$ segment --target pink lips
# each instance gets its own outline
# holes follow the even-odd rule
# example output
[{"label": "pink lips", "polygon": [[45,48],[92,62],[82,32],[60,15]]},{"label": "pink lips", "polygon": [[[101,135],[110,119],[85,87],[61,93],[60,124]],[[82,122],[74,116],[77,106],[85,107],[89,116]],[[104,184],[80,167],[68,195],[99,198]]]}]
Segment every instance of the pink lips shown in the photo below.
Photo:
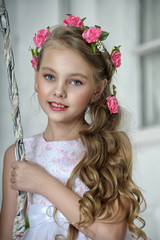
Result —
[{"label": "pink lips", "polygon": [[49,102],[49,107],[54,111],[64,111],[69,107],[63,104],[63,103],[52,101],[53,102]]}]

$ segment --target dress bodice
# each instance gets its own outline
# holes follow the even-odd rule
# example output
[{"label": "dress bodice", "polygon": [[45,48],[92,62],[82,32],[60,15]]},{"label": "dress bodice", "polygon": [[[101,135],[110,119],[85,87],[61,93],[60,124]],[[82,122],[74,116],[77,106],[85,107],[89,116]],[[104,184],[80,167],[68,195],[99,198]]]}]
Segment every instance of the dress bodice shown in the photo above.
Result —
[{"label": "dress bodice", "polygon": [[[81,139],[74,140],[68,141],[54,141],[48,142],[44,140],[43,134],[40,134],[24,139],[24,143],[26,152],[26,159],[37,163],[46,169],[51,175],[55,177],[65,185],[72,172],[74,168],[83,157],[85,153],[85,148],[82,143]],[[38,204],[46,206],[52,205],[49,201],[42,196],[38,194],[28,194],[28,204]],[[80,180],[79,177],[76,177],[74,183],[73,190],[82,197],[83,193],[88,189]]]},{"label": "dress bodice", "polygon": [[[37,163],[46,169],[51,175],[55,177],[65,185],[71,174],[73,169],[79,162],[83,157],[86,151],[80,139],[69,141],[56,141],[48,142],[44,140],[43,134],[37,134],[37,135],[24,139],[24,143],[26,154],[26,160],[28,160]],[[61,212],[57,210],[56,217],[56,223],[53,215],[54,205],[41,195],[34,193],[27,193],[28,199],[28,205],[27,209],[30,226],[24,233],[23,240],[33,240],[37,239],[46,240],[63,239],[67,237],[69,222]],[[83,196],[83,193],[87,191],[88,189],[82,181],[81,181],[77,175],[74,179],[74,182],[72,190],[80,196]],[[77,240],[89,240],[89,238],[83,234],[84,233],[79,232]],[[55,191],[52,188],[51,191]],[[59,236],[57,239],[57,235]],[[64,202],[65,205],[65,199]]]},{"label": "dress bodice", "polygon": [[[37,163],[46,169],[51,175],[55,177],[65,185],[71,174],[74,167],[78,164],[85,154],[86,150],[82,143],[80,139],[69,141],[58,141],[48,142],[44,140],[43,134],[40,134],[24,139],[24,143],[26,154],[26,159],[30,161]],[[62,240],[66,239],[68,230],[69,222],[61,212],[57,210],[56,218],[57,224],[53,217],[53,213],[54,205],[41,195],[34,193],[27,193],[28,197],[28,216],[30,227],[25,232],[23,236],[23,240],[33,240],[37,239],[44,240],[53,240],[55,239]],[[76,176],[74,179],[73,187],[72,190],[81,196],[88,190],[87,186]],[[92,240],[89,238],[80,231],[76,240]],[[131,240],[133,239],[130,232],[128,230],[126,235],[125,240]],[[55,191],[52,188],[51,191]],[[59,236],[57,239],[57,235]],[[64,202],[65,205],[65,199]]]}]

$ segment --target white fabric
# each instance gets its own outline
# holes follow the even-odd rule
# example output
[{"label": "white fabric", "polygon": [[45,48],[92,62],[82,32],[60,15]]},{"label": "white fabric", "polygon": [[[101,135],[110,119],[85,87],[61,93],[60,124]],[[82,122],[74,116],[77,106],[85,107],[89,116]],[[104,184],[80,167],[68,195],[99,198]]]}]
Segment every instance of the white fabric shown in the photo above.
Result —
[{"label": "white fabric", "polygon": [[[81,160],[85,153],[85,149],[80,139],[71,141],[64,141],[46,142],[44,138],[43,139],[43,134],[40,134],[29,138],[25,138],[24,141],[26,153],[26,159],[37,163],[44,167],[50,174],[54,176],[58,179],[65,184],[69,177],[73,169],[77,163]],[[60,211],[57,211],[56,217],[57,223],[55,221],[53,217],[53,213],[54,205],[41,195],[34,193],[35,194],[28,193],[28,207],[27,209],[30,228],[25,231],[23,238],[23,240],[54,240],[57,234],[61,234],[65,237],[67,237],[67,230],[69,225],[68,221]],[[78,177],[75,177],[74,185],[73,189],[78,195],[82,196],[84,192],[88,190],[88,189],[81,181]],[[83,233],[79,232],[77,240],[89,240],[90,238],[86,237]],[[128,231],[125,240],[130,240],[132,239],[131,235]],[[60,237],[55,240],[61,240],[65,238],[62,237]],[[52,188],[51,191],[55,191]],[[65,198],[64,203],[65,205]]]},{"label": "white fabric", "polygon": [[[30,228],[26,231],[23,237],[23,240],[54,240],[56,235],[61,234],[66,237],[67,235],[68,223],[63,216],[59,211],[56,218],[58,222],[58,224],[56,224],[53,218],[53,205],[47,207],[39,205],[29,205],[28,211],[28,215],[30,224]],[[85,235],[79,232],[78,238],[76,239],[83,240],[90,240]],[[59,240],[64,239],[61,235],[58,239]]]},{"label": "white fabric", "polygon": [[[38,134],[38,135],[27,138],[24,139],[25,148],[26,152],[26,159],[35,162],[39,164],[43,167],[52,175],[59,179],[62,183],[66,183],[73,169],[77,163],[81,160],[85,153],[85,149],[80,139],[75,140],[71,141],[62,141],[46,142],[42,134]],[[67,237],[67,231],[69,224],[67,219],[58,211],[56,215],[56,219],[59,224],[55,223],[53,216],[53,212],[54,206],[47,199],[40,195],[35,193],[34,194],[28,193],[28,209],[27,209],[30,228],[25,231],[23,238],[23,240],[54,240],[57,234],[61,234],[65,237]],[[84,192],[88,189],[81,181],[77,176],[75,178],[73,189],[76,193],[82,196]],[[77,240],[90,240],[83,233],[79,232]],[[59,237],[57,240],[65,238]],[[65,199],[64,202],[65,205]]]}]

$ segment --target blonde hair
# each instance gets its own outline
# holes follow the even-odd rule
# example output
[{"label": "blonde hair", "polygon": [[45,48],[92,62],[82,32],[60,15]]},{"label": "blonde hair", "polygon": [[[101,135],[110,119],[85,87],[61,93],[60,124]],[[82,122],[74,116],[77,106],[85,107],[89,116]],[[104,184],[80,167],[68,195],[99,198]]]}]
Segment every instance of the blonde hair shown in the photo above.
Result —
[{"label": "blonde hair", "polygon": [[[109,53],[105,50],[102,54],[98,49],[94,54],[91,47],[82,37],[82,29],[76,27],[56,26],[52,31],[50,38],[43,46],[38,56],[37,71],[39,71],[42,58],[46,48],[54,46],[62,48],[70,48],[82,56],[90,65],[93,69],[93,75],[95,83],[99,83],[107,79],[107,84],[103,92],[98,100],[90,105],[88,110],[91,118],[91,123],[86,125],[84,131],[80,132],[80,137],[86,149],[85,155],[81,161],[74,168],[70,177],[67,182],[66,186],[71,189],[73,185],[75,175],[78,175],[83,183],[90,189],[85,193],[79,202],[80,206],[80,219],[78,224],[78,228],[91,225],[95,220],[101,222],[112,223],[117,222],[120,218],[124,206],[121,200],[122,197],[129,200],[129,210],[126,219],[129,229],[135,238],[141,237],[145,240],[147,239],[146,235],[142,229],[145,225],[145,221],[139,217],[141,203],[145,201],[141,192],[132,179],[132,148],[129,140],[126,134],[118,130],[121,118],[121,112],[120,107],[118,114],[109,114],[102,105],[105,98],[111,95],[110,87],[113,73],[112,69],[112,65]],[[69,227],[67,240],[75,240],[79,232],[71,223]],[[117,199],[118,201],[119,210],[115,217],[111,217],[113,212],[113,205]],[[142,223],[142,227],[137,227],[134,222],[137,218]]]}]

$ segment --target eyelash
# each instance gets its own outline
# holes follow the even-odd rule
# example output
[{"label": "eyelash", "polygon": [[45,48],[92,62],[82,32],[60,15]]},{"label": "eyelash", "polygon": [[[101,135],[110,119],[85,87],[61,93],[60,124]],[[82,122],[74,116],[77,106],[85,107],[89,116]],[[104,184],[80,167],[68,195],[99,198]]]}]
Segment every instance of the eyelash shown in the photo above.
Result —
[{"label": "eyelash", "polygon": [[[44,76],[47,80],[52,81],[56,78],[52,75],[50,74],[45,74]],[[52,79],[50,79],[51,76]]]},{"label": "eyelash", "polygon": [[[83,84],[82,81],[78,80],[71,80],[70,83],[75,86],[79,86]],[[55,77],[51,74],[45,74],[44,77],[46,79],[49,81],[54,81],[55,79]],[[72,84],[75,83],[76,83],[76,84]],[[79,84],[77,84],[77,83],[78,83]]]},{"label": "eyelash", "polygon": [[78,82],[78,84],[74,84],[72,85],[79,86],[83,84],[80,80],[79,80],[72,80],[71,83],[76,82]]}]

